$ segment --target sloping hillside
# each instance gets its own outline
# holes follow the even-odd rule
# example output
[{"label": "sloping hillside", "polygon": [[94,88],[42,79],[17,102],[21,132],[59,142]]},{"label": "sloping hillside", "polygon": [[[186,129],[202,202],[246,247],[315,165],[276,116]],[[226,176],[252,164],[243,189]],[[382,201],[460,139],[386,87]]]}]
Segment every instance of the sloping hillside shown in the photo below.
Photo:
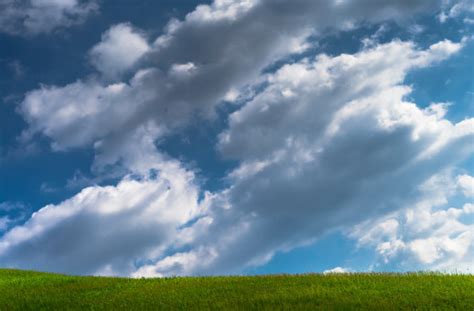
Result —
[{"label": "sloping hillside", "polygon": [[377,274],[289,275],[246,277],[208,277],[186,278],[140,279],[107,278],[97,277],[78,277],[14,270],[0,270],[0,310],[62,310],[71,309],[118,310],[143,309],[214,310],[247,310],[251,309],[286,310],[304,309],[341,310],[361,309],[378,310],[474,310],[474,276],[429,274]]}]

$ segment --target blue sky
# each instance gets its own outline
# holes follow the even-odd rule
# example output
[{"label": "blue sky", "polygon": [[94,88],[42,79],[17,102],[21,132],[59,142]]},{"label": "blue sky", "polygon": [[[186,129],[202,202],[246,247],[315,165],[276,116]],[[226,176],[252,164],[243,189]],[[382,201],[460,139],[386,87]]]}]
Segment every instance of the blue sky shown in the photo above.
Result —
[{"label": "blue sky", "polygon": [[416,270],[471,271],[473,256],[473,115],[474,69],[473,8],[469,1],[419,0],[407,3],[396,1],[299,1],[293,2],[258,0],[175,1],[30,1],[20,3],[13,0],[0,6],[0,266],[77,274],[141,276],[292,273],[335,271],[411,271]]}]

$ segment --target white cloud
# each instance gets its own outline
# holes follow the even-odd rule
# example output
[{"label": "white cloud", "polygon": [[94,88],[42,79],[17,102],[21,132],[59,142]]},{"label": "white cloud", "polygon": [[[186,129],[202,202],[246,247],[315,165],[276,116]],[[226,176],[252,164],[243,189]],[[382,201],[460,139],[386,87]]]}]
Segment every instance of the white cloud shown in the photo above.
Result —
[{"label": "white cloud", "polygon": [[184,253],[177,253],[160,260],[152,265],[144,265],[131,275],[134,277],[158,277],[178,275],[191,275],[196,268],[209,267],[215,259],[217,255],[215,251],[211,248],[204,248]]},{"label": "white cloud", "polygon": [[[354,55],[327,56],[322,55],[286,66],[267,76],[268,87],[230,116],[229,129],[220,136],[219,148],[224,156],[238,159],[242,164],[229,175],[230,188],[209,198],[211,205],[203,214],[206,218],[190,230],[179,232],[172,228],[183,224],[192,218],[179,218],[171,224],[149,220],[154,228],[165,228],[171,235],[166,241],[143,239],[152,242],[132,252],[149,263],[143,266],[130,267],[130,257],[124,257],[115,263],[114,256],[122,256],[113,252],[98,253],[99,260],[73,271],[103,273],[124,273],[136,276],[153,276],[181,274],[232,273],[250,265],[259,265],[269,260],[276,251],[289,249],[312,241],[322,233],[387,213],[418,200],[422,193],[418,186],[434,174],[458,161],[471,151],[472,119],[453,124],[444,118],[445,105],[435,104],[423,110],[405,99],[411,90],[402,83],[409,70],[431,65],[458,51],[463,44],[443,41],[423,51],[410,42],[394,41],[366,49]],[[67,120],[69,113],[62,114],[65,124],[74,128],[76,122],[83,130],[70,131],[77,134],[60,139],[65,130],[48,121],[37,125],[61,146],[79,146],[92,141],[97,151],[96,166],[105,167],[120,162],[131,171],[145,176],[155,156],[154,140],[163,131],[152,122],[117,139],[97,140],[97,131],[108,131],[106,119],[110,117],[107,106],[101,107],[80,98],[84,83],[78,82],[71,87],[69,98],[83,102],[82,114],[92,113],[93,118]],[[86,216],[86,222],[104,221],[110,227],[107,215],[109,195],[99,186],[86,190],[92,193],[92,202],[98,197],[105,197],[104,210],[98,209],[91,215],[89,204],[81,199],[83,194],[50,209],[66,215],[57,223],[59,230],[70,230],[64,224]],[[105,88],[96,88],[93,96],[104,98],[121,94],[114,103],[114,109],[127,109],[125,94],[139,94],[132,85],[140,85],[151,71],[137,74],[130,85],[122,84]],[[41,113],[35,105],[51,105],[51,112],[40,118],[32,117],[37,122],[62,111],[52,106],[53,100],[34,101],[35,96],[49,96],[54,100],[56,89],[44,89],[36,94],[30,93],[23,106],[30,114]],[[4,237],[4,245],[21,245],[4,247],[3,258],[11,259],[25,258],[18,263],[28,268],[29,260],[18,254],[29,253],[21,248],[34,236],[28,234],[23,243],[12,244],[15,240],[14,229]],[[128,221],[140,221],[147,204],[136,207],[137,214],[116,221],[120,227],[129,227],[128,236],[133,237],[148,233],[129,225]],[[180,239],[187,241],[188,249],[161,253],[153,258],[145,250],[153,244],[165,248]],[[389,255],[396,249],[405,247],[405,241],[388,240],[378,246],[381,253]],[[131,192],[123,192],[124,198],[142,191],[163,183],[145,180]],[[79,246],[75,251],[58,248],[54,258],[69,258],[82,250]],[[387,222],[381,227],[380,236],[393,234],[397,229],[395,222]],[[23,227],[25,232],[34,232],[38,226],[33,218]],[[183,62],[178,68],[200,72],[201,68]],[[52,237],[47,230],[36,235],[44,238],[41,242],[50,244]],[[137,183],[126,179],[111,192],[119,192],[116,197],[122,197],[122,184]],[[177,189],[176,196],[188,197],[189,188]],[[198,205],[195,195],[181,212]],[[74,267],[55,262],[57,268],[72,271]],[[445,249],[456,253],[456,247],[443,240]],[[414,255],[421,247],[415,242],[411,245]],[[102,112],[93,109],[104,109],[104,122],[99,122]],[[111,240],[107,244],[116,245],[112,232]],[[102,238],[103,232],[90,232]],[[156,200],[163,194],[158,190]],[[94,247],[101,248],[101,240]],[[163,210],[157,207],[157,216]],[[120,117],[113,118],[119,123]]]},{"label": "white cloud", "polygon": [[337,267],[323,271],[323,274],[333,274],[350,273],[351,271],[351,270],[346,268],[340,267]]},{"label": "white cloud", "polygon": [[8,231],[0,240],[0,264],[5,267],[17,267],[66,273],[128,275],[148,260],[157,260],[166,254],[168,248],[183,247],[193,239],[192,232],[194,226],[198,227],[202,220],[190,225],[186,224],[200,215],[203,207],[198,203],[198,190],[192,173],[183,169],[177,162],[169,160],[154,152],[139,160],[149,160],[147,173],[127,175],[115,186],[94,186],[86,188],[71,198],[56,205],[48,205],[33,214],[27,222]]},{"label": "white cloud", "polygon": [[[409,70],[432,65],[458,51],[462,44],[443,41],[425,50],[418,49],[413,43],[394,41],[367,49],[353,55],[343,55],[332,57],[325,55],[284,66],[276,72],[268,75],[268,87],[230,116],[229,129],[220,136],[219,150],[226,156],[241,161],[239,167],[228,175],[229,189],[214,195],[208,216],[213,218],[207,229],[198,233],[192,250],[178,256],[177,262],[181,264],[189,257],[193,264],[171,270],[171,274],[209,274],[236,273],[246,266],[261,265],[270,259],[274,253],[309,243],[323,233],[354,225],[361,221],[384,215],[405,206],[418,202],[425,192],[419,186],[444,169],[463,159],[472,152],[473,119],[454,124],[444,118],[446,105],[434,104],[425,110],[406,100],[411,88],[402,84]],[[388,239],[377,245],[379,253],[389,257],[407,245],[403,239]],[[390,237],[399,229],[400,223],[389,219],[378,226],[374,236]],[[442,241],[446,251],[460,255],[458,244],[466,240]],[[213,261],[197,266],[193,258],[200,253],[212,253]],[[146,273],[168,275],[163,264],[146,266]],[[419,246],[415,242],[411,247],[414,254]]]},{"label": "white cloud", "polygon": [[68,27],[77,24],[82,23],[87,16],[97,11],[99,7],[96,0],[90,0],[86,1],[78,0],[27,0],[23,1],[13,0],[3,0],[0,4],[0,32],[16,35],[34,35],[42,33],[48,33],[60,28]]},{"label": "white cloud", "polygon": [[[12,229],[0,241],[0,263],[58,271],[82,273],[127,274],[138,276],[240,272],[244,266],[263,264],[276,252],[311,242],[321,234],[390,212],[418,200],[422,193],[418,187],[433,175],[463,159],[472,149],[473,119],[454,124],[444,118],[444,106],[435,104],[424,110],[407,100],[412,88],[403,84],[408,71],[434,64],[457,52],[463,44],[444,40],[422,51],[414,43],[397,41],[381,45],[374,44],[353,55],[320,55],[285,66],[263,77],[261,73],[264,68],[292,53],[304,50],[307,36],[327,28],[356,27],[357,22],[377,22],[405,18],[423,10],[434,11],[440,1],[383,1],[367,0],[344,2],[302,0],[294,3],[270,0],[250,1],[216,0],[213,4],[199,7],[182,21],[172,20],[147,53],[140,52],[124,62],[120,57],[100,70],[105,74],[138,66],[130,81],[110,84],[93,79],[84,79],[65,86],[44,86],[27,94],[21,106],[21,112],[30,125],[29,135],[41,133],[49,137],[57,150],[82,147],[95,148],[94,170],[100,172],[119,163],[127,170],[142,177],[139,181],[128,175],[115,187],[90,187],[63,203],[43,208],[23,226]],[[229,128],[220,135],[218,148],[224,157],[236,159],[241,164],[227,177],[230,188],[207,197],[205,207],[198,203],[197,187],[180,165],[159,158],[153,145],[156,139],[193,121],[214,117],[214,108],[224,99],[236,99],[241,89],[264,80],[261,91],[230,116]],[[386,223],[380,231],[389,236],[396,228],[394,223]],[[98,46],[114,41],[111,29]],[[198,215],[203,217],[189,228],[185,225]],[[160,173],[156,179],[149,169],[156,166]],[[125,32],[140,42],[134,29]],[[388,253],[394,247],[383,245],[381,249]]]},{"label": "white cloud", "polygon": [[[466,203],[460,208],[448,208],[448,199],[457,194],[460,189],[452,186],[455,180],[449,176],[439,175],[427,181],[423,187],[424,197],[412,208],[403,209],[393,214],[376,219],[370,219],[359,225],[351,232],[352,237],[356,238],[360,246],[373,247],[381,260],[375,265],[379,267],[388,264],[395,264],[403,270],[413,270],[426,269],[453,272],[472,272],[472,258],[474,258],[474,238],[473,234],[474,226],[469,220],[474,214],[474,204]],[[387,223],[391,224],[391,228],[387,231]]]},{"label": "white cloud", "polygon": [[[53,140],[56,149],[66,149],[72,147],[89,147],[97,141],[118,140],[121,135],[126,136],[144,123],[153,122],[162,129],[162,134],[168,129],[184,126],[192,121],[213,117],[217,105],[257,79],[264,68],[277,60],[302,51],[307,47],[306,39],[308,35],[326,28],[339,29],[344,22],[376,22],[394,19],[401,20],[418,12],[435,10],[440,0],[421,0],[410,2],[389,1],[382,3],[372,0],[363,0],[338,4],[305,0],[289,4],[265,0],[258,1],[242,0],[238,1],[218,0],[209,5],[200,5],[183,20],[171,20],[163,34],[156,39],[150,50],[143,35],[127,23],[113,26],[103,37],[102,42],[92,48],[91,59],[98,69],[109,78],[115,78],[128,69],[137,65],[135,76],[127,83],[118,83],[110,85],[100,81],[84,79],[66,86],[45,86],[26,95],[21,110],[31,126],[31,131],[44,134]],[[61,5],[67,7],[77,7],[77,1],[69,0],[69,6]]]},{"label": "white cloud", "polygon": [[462,189],[463,192],[466,197],[474,197],[474,177],[467,175],[460,175],[459,177],[458,175],[457,182],[458,186]]},{"label": "white cloud", "polygon": [[[44,86],[40,89],[27,93],[21,107],[22,114],[30,124],[29,134],[40,132],[53,138],[53,148],[59,150],[68,148],[89,146],[115,131],[126,128],[130,117],[140,110],[143,103],[155,96],[154,90],[146,88],[143,83],[147,75],[153,75],[151,71],[140,71],[130,80],[129,84],[121,83],[110,84],[105,87],[95,81],[78,81],[64,87]],[[128,130],[132,132],[135,128]]]},{"label": "white cloud", "polygon": [[106,77],[112,79],[119,78],[122,74],[131,69],[140,58],[150,49],[144,35],[139,31],[135,29],[129,24],[119,24],[110,28],[102,37],[102,41],[93,47],[90,52],[91,63]]},{"label": "white cloud", "polygon": [[222,20],[227,20],[234,21],[241,15],[246,13],[255,6],[261,2],[258,0],[241,0],[237,1],[231,0],[216,0],[210,5],[200,5],[196,7],[196,9],[187,16],[187,20],[191,21],[202,22],[214,22]]},{"label": "white cloud", "polygon": [[[416,131],[437,131],[436,127],[448,125],[447,120],[438,120],[438,112],[431,114],[436,106],[432,106],[425,113],[412,104],[406,103],[394,106],[410,92],[410,87],[400,86],[408,70],[425,66],[441,60],[458,51],[462,45],[445,40],[435,44],[425,51],[418,51],[413,43],[395,41],[363,52],[357,55],[342,55],[332,58],[322,54],[315,59],[284,66],[274,74],[269,76],[270,87],[262,94],[230,117],[230,129],[221,135],[220,148],[224,155],[230,157],[250,159],[268,155],[286,147],[282,142],[282,138],[289,139],[293,137],[309,135],[322,135],[324,127],[328,127],[328,131],[337,132],[340,123],[344,122],[345,115],[350,115],[364,109],[372,107],[380,99],[389,111],[381,111],[377,121],[383,127],[390,128],[391,124],[397,124],[405,121],[409,123],[421,118],[431,122],[417,124]],[[258,140],[258,144],[247,144],[248,137]],[[373,105],[367,102],[368,95],[372,96]],[[334,120],[336,112],[347,106]],[[394,97],[393,102],[383,97]],[[359,98],[366,102],[355,102]],[[307,132],[312,126],[313,132]]]}]

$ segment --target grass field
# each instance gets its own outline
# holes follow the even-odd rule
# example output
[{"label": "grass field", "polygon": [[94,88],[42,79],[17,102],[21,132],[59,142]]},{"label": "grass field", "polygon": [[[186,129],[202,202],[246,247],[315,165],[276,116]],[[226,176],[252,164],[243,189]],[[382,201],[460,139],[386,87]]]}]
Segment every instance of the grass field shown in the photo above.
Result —
[{"label": "grass field", "polygon": [[0,270],[0,310],[65,310],[76,309],[99,310],[154,310],[158,309],[171,310],[288,310],[430,310],[474,310],[474,276],[429,274],[347,274],[319,275],[315,274],[294,276],[224,277],[173,278],[157,279],[134,279],[87,277],[77,277],[12,270]]}]

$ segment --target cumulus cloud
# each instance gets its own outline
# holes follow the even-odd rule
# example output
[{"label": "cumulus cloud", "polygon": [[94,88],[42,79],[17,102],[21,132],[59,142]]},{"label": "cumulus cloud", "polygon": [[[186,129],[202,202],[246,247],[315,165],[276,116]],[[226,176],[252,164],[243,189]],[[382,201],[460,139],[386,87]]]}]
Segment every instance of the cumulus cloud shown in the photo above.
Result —
[{"label": "cumulus cloud", "polygon": [[[269,260],[274,253],[309,243],[325,232],[354,225],[363,220],[385,214],[416,202],[424,192],[419,187],[433,175],[466,157],[472,151],[473,119],[454,124],[444,118],[446,105],[436,103],[423,110],[406,99],[411,89],[402,83],[409,70],[431,65],[458,51],[463,45],[444,40],[422,51],[410,42],[394,41],[367,49],[353,55],[328,56],[322,55],[286,66],[267,77],[268,85],[262,92],[230,116],[229,129],[220,135],[219,149],[224,156],[239,160],[241,165],[228,175],[230,188],[215,195],[209,216],[213,219],[205,233],[196,238],[196,248],[174,259],[179,263],[185,258],[195,258],[204,248],[213,254],[213,261],[202,266],[182,267],[172,273],[233,273],[245,266],[259,265]],[[156,275],[166,275],[162,264],[144,266],[141,271]],[[396,224],[387,222],[385,230],[391,232],[396,229]]]},{"label": "cumulus cloud", "polygon": [[129,24],[119,24],[110,28],[102,37],[102,41],[93,47],[90,52],[91,63],[106,77],[111,79],[118,78],[132,67],[150,48],[143,33],[135,29]]},{"label": "cumulus cloud", "polygon": [[[423,10],[437,10],[438,0],[423,0],[406,2],[388,1],[383,2],[367,0],[344,2],[299,0],[295,2],[256,0],[220,0],[208,5],[200,5],[183,20],[171,20],[164,31],[149,48],[142,34],[128,25],[116,25],[103,35],[102,42],[91,49],[91,59],[99,71],[109,77],[116,77],[134,65],[138,66],[131,80],[122,83],[108,84],[102,81],[86,79],[64,86],[45,86],[26,95],[21,110],[31,126],[31,131],[42,133],[51,138],[57,149],[91,145],[100,140],[119,140],[120,135],[124,135],[145,123],[152,121],[165,132],[201,119],[213,117],[216,105],[233,94],[246,85],[252,84],[264,68],[276,61],[293,53],[299,53],[307,47],[306,38],[310,35],[327,28],[339,29],[343,23],[374,22],[390,19],[400,20]],[[84,101],[87,107],[84,112],[72,113],[82,110]],[[58,105],[68,107],[59,109],[62,113],[57,113]],[[123,47],[127,40],[127,48]],[[141,58],[139,64],[134,63]]]},{"label": "cumulus cloud", "polygon": [[323,274],[335,274],[346,273],[350,273],[351,271],[351,270],[346,268],[340,267],[337,267],[323,271]]},{"label": "cumulus cloud", "polygon": [[35,212],[25,224],[16,227],[6,233],[0,240],[0,265],[5,266],[77,274],[128,275],[135,271],[144,262],[162,257],[168,248],[178,249],[185,246],[192,237],[192,225],[199,226],[199,220],[190,225],[187,224],[198,217],[201,212],[198,189],[194,181],[194,175],[182,168],[178,162],[168,159],[155,152],[140,159],[136,164],[144,165],[143,161],[147,160],[147,169],[141,174],[126,175],[116,186],[93,186],[84,189],[70,199],[55,205],[48,205]]},{"label": "cumulus cloud", "polygon": [[[432,12],[439,8],[440,1],[429,0],[411,1],[334,1],[216,0],[212,4],[199,6],[181,21],[172,20],[161,35],[148,47],[143,35],[129,25],[113,26],[90,52],[91,59],[101,73],[110,79],[130,71],[131,78],[127,81],[110,83],[105,79],[85,78],[65,86],[43,86],[26,94],[20,110],[30,126],[26,137],[39,133],[51,138],[53,149],[94,148],[96,153],[94,168],[97,173],[120,162],[127,174],[117,186],[87,188],[65,202],[43,208],[22,226],[12,229],[0,241],[0,264],[78,273],[121,274],[144,276],[240,272],[243,267],[265,263],[277,252],[310,243],[323,233],[352,225],[390,212],[417,201],[422,194],[419,185],[472,152],[473,119],[452,123],[445,118],[446,105],[436,103],[423,110],[407,99],[412,87],[402,84],[409,71],[438,63],[461,49],[464,44],[445,40],[422,50],[413,43],[396,40],[382,45],[373,44],[357,53],[332,56],[323,54],[283,66],[275,72],[262,76],[262,70],[276,61],[305,50],[307,37],[327,28],[343,29],[361,22],[377,22],[402,19],[424,10]],[[163,159],[153,146],[156,139],[192,122],[213,117],[216,106],[224,99],[236,99],[241,89],[257,85],[261,89],[229,116],[229,128],[220,134],[217,148],[223,157],[239,161],[239,166],[227,176],[229,189],[206,196],[205,207],[199,202],[199,190],[191,174],[175,162]],[[121,46],[124,33],[141,47],[125,57],[111,46]],[[111,55],[109,64],[98,61]]]},{"label": "cumulus cloud", "polygon": [[78,81],[64,87],[44,86],[40,89],[27,93],[21,107],[22,114],[30,124],[29,133],[40,132],[54,139],[53,148],[59,150],[75,147],[89,146],[97,142],[103,137],[121,128],[132,132],[135,128],[130,129],[127,125],[129,119],[144,103],[155,96],[155,90],[144,86],[146,76],[154,73],[149,71],[139,71],[128,84],[122,83],[109,84],[105,87],[93,80],[89,81]]},{"label": "cumulus cloud", "polygon": [[[390,212],[418,200],[422,192],[418,186],[440,171],[471,153],[472,119],[453,124],[444,118],[447,106],[437,103],[423,110],[405,99],[412,89],[402,83],[409,70],[432,65],[457,52],[463,44],[444,41],[435,44],[425,50],[420,50],[411,42],[394,41],[366,49],[352,55],[345,54],[332,57],[324,54],[283,67],[267,77],[267,87],[241,108],[230,116],[229,129],[220,135],[219,150],[225,156],[239,160],[241,165],[229,174],[230,188],[209,198],[211,206],[203,213],[202,220],[187,234],[189,245],[187,249],[165,253],[135,270],[125,270],[136,276],[157,276],[177,274],[230,273],[239,271],[245,266],[262,264],[270,259],[276,251],[286,250],[312,241],[323,233]],[[98,157],[98,161],[110,165],[119,161],[130,161],[125,165],[135,171],[146,175],[148,163],[153,163],[153,141],[160,129],[151,125],[146,135],[138,131],[127,140],[137,142],[141,136],[144,141],[129,148],[130,144],[121,142],[105,146],[109,141],[96,142],[96,148],[106,147]],[[79,195],[51,210],[73,210],[88,211],[87,206]],[[19,254],[13,246],[4,247],[8,258],[18,258]],[[34,232],[34,217],[24,227],[27,232]],[[193,71],[193,66],[182,66],[178,71]],[[124,228],[132,218],[128,217],[119,226]],[[92,193],[102,193],[103,188],[93,188]],[[52,238],[49,234],[44,234],[44,244]],[[394,230],[394,224],[388,223],[386,231]],[[101,262],[111,261],[111,257],[100,257]],[[127,234],[133,236],[134,226]],[[68,209],[69,204],[78,207]],[[97,262],[93,268],[100,268]],[[152,240],[159,245],[163,242]],[[149,146],[141,149],[136,146]],[[82,272],[93,270],[76,270]]]},{"label": "cumulus cloud", "polygon": [[389,264],[394,264],[404,270],[412,270],[427,269],[454,272],[472,272],[472,260],[474,256],[474,238],[473,234],[474,226],[469,220],[474,213],[474,205],[469,202],[458,208],[449,207],[449,199],[459,193],[460,189],[455,186],[455,179],[446,174],[440,174],[431,178],[422,186],[424,194],[423,198],[411,208],[407,208],[392,214],[376,219],[368,220],[354,228],[350,235],[358,240],[359,246],[372,247],[378,255],[378,260],[373,268],[379,268]]},{"label": "cumulus cloud", "polygon": [[87,16],[97,11],[99,6],[97,1],[93,0],[26,0],[22,1],[16,0],[3,0],[0,4],[0,32],[16,35],[26,35],[24,34],[34,35],[42,33],[48,33],[60,28],[68,27],[77,24],[82,23]]},{"label": "cumulus cloud", "polygon": [[[230,129],[220,136],[220,149],[225,156],[232,158],[258,159],[288,146],[282,145],[283,138],[290,140],[294,138],[314,139],[315,135],[320,135],[333,119],[335,113],[352,101],[352,105],[339,115],[339,119],[344,118],[344,113],[348,115],[353,111],[364,108],[361,102],[357,108],[356,99],[370,96],[390,95],[399,101],[410,92],[410,87],[400,86],[408,70],[423,67],[443,59],[459,50],[462,44],[445,40],[432,45],[425,51],[418,51],[412,43],[395,41],[389,44],[379,46],[357,55],[343,55],[333,58],[323,54],[312,60],[307,59],[298,63],[284,66],[274,74],[268,77],[270,87],[243,108],[230,116]],[[343,120],[335,120],[328,130],[336,132]],[[258,144],[246,144],[248,137],[258,140]],[[422,117],[424,113],[414,108],[413,112]],[[385,123],[388,128],[390,120],[380,120]],[[430,107],[431,111],[436,107],[443,108],[439,105]],[[383,98],[374,98],[371,100],[380,100]],[[389,97],[382,101],[390,101]]]}]

